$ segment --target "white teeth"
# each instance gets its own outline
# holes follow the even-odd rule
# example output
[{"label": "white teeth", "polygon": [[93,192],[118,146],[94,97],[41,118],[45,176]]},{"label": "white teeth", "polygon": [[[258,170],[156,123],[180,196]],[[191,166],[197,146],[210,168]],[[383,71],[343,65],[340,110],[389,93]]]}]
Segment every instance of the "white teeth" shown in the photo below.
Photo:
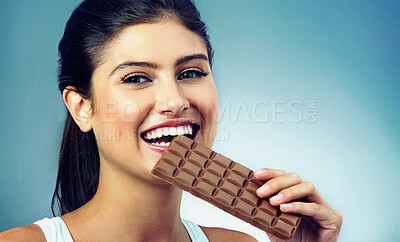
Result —
[{"label": "white teeth", "polygon": [[160,138],[163,136],[167,136],[186,135],[192,135],[193,133],[193,129],[191,125],[185,125],[187,126],[170,127],[160,128],[150,131],[147,132],[144,136],[144,137],[146,140],[150,140],[158,138]]},{"label": "white teeth", "polygon": [[170,135],[175,136],[177,135],[177,129],[173,127],[172,126],[169,130]]},{"label": "white teeth", "polygon": [[184,135],[185,133],[184,128],[181,126],[180,125],[177,129],[177,134],[180,135]]},{"label": "white teeth", "polygon": [[168,136],[169,134],[169,129],[168,128],[164,128],[163,133],[164,136]]},{"label": "white teeth", "polygon": [[151,145],[162,146],[169,146],[170,142],[165,142],[167,143],[163,142],[159,143],[158,142],[154,142],[150,144],[153,144]]},{"label": "white teeth", "polygon": [[158,138],[162,137],[163,133],[162,133],[161,129],[157,129],[156,131],[157,135],[157,139]]}]

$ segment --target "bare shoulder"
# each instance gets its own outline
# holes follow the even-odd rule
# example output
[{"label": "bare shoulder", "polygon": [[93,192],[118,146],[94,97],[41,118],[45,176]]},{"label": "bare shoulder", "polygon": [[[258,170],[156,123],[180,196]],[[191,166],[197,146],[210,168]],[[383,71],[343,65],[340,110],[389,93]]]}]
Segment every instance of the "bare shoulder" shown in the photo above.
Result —
[{"label": "bare shoulder", "polygon": [[214,241],[233,241],[256,242],[257,240],[251,236],[245,233],[233,230],[225,229],[224,228],[206,227],[200,226],[209,241],[213,242]]},{"label": "bare shoulder", "polygon": [[30,224],[32,225],[23,226],[14,228],[0,233],[0,242],[13,241],[17,242],[22,241],[43,242],[47,241],[41,229],[38,225],[34,224]]}]

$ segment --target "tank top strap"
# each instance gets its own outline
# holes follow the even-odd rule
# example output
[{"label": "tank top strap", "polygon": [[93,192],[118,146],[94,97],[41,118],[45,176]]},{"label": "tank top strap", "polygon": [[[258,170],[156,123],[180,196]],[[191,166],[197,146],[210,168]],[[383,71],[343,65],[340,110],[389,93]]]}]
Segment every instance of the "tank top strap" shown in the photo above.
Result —
[{"label": "tank top strap", "polygon": [[196,224],[190,221],[189,221],[182,218],[181,219],[186,229],[187,230],[192,241],[193,242],[207,242],[209,241],[204,233],[200,227]]},{"label": "tank top strap", "polygon": [[73,240],[67,227],[63,220],[59,217],[55,217],[50,219],[49,218],[45,218],[34,223],[35,224],[39,225],[45,235],[46,241],[51,242],[73,242]]}]

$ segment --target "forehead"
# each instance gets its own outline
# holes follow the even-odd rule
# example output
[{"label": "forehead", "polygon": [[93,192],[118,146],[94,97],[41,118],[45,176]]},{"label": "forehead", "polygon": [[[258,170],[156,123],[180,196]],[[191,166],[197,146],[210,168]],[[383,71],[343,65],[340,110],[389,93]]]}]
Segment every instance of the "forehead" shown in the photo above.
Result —
[{"label": "forehead", "polygon": [[128,60],[133,60],[150,61],[158,63],[161,65],[175,62],[177,58],[195,53],[201,53],[207,56],[207,50],[203,39],[195,33],[189,30],[181,24],[172,20],[164,20],[159,22],[134,25],[126,27],[105,46],[101,59],[103,64],[110,63],[118,64],[121,62]]}]

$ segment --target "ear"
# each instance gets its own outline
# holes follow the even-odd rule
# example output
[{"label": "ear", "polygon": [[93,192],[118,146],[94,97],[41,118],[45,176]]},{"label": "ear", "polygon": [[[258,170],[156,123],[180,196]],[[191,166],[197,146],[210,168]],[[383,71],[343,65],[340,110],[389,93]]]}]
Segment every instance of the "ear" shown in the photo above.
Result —
[{"label": "ear", "polygon": [[79,93],[74,90],[76,89],[68,85],[63,91],[63,99],[65,104],[76,124],[78,125],[82,132],[87,132],[91,130],[92,128],[92,124],[90,119],[91,113],[90,114],[91,108],[90,100],[86,99],[83,98]]}]

